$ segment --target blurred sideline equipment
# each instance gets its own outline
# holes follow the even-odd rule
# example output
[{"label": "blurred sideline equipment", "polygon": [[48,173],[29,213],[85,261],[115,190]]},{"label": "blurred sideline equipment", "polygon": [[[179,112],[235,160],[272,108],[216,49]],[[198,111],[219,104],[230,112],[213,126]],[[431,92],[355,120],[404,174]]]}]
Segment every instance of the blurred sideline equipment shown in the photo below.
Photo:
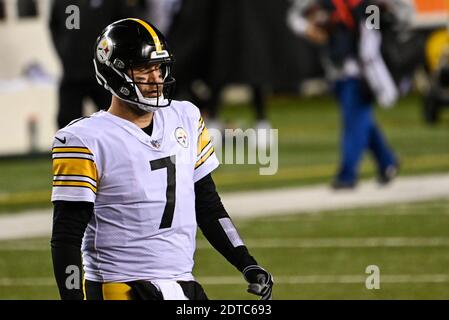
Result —
[{"label": "blurred sideline equipment", "polygon": [[426,47],[426,52],[429,74],[429,87],[423,98],[423,115],[426,122],[427,123],[432,125],[438,123],[443,108],[449,106],[449,32],[447,28],[435,31],[429,36]]}]

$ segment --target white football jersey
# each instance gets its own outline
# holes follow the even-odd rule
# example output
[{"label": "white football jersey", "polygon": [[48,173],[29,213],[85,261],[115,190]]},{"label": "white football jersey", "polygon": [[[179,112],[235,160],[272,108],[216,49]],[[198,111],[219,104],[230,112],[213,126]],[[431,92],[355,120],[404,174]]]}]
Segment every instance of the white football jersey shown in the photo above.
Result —
[{"label": "white football jersey", "polygon": [[53,185],[52,200],[94,202],[94,214],[84,234],[82,249],[85,278],[92,281],[109,282],[124,282],[138,280],[167,279],[176,280],[192,280],[193,259],[197,226],[195,208],[194,183],[213,171],[219,164],[198,108],[186,101],[172,101],[171,106],[155,111],[153,119],[153,131],[151,137],[133,123],[104,111],[98,112],[89,117],[74,121],[56,133],[53,149]]}]

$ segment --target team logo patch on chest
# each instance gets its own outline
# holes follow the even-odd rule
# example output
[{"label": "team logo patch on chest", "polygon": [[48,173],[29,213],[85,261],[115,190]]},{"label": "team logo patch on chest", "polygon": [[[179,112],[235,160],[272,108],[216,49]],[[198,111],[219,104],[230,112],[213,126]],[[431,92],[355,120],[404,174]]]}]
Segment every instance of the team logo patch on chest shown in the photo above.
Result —
[{"label": "team logo patch on chest", "polygon": [[177,127],[175,131],[175,138],[176,140],[182,147],[187,148],[188,148],[189,144],[188,137],[186,131],[181,127]]}]

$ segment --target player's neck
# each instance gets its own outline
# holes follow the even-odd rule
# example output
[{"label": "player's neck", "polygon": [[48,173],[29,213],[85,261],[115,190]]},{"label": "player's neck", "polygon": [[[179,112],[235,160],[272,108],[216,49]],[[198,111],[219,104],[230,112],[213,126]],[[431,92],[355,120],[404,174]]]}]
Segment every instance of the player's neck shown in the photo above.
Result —
[{"label": "player's neck", "polygon": [[143,112],[145,111],[140,112],[132,107],[127,103],[117,98],[113,97],[111,104],[107,111],[114,115],[134,123],[139,127],[142,128],[149,126],[153,118],[153,112]]}]

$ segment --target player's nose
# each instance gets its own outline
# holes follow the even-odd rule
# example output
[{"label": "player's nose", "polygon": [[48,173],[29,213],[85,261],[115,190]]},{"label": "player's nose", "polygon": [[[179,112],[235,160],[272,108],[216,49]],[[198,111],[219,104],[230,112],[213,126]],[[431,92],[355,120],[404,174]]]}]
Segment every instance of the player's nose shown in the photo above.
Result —
[{"label": "player's nose", "polygon": [[156,81],[160,80],[160,74],[159,70],[155,69],[156,70],[152,70],[148,75],[148,79],[149,77],[150,82],[158,82]]}]

